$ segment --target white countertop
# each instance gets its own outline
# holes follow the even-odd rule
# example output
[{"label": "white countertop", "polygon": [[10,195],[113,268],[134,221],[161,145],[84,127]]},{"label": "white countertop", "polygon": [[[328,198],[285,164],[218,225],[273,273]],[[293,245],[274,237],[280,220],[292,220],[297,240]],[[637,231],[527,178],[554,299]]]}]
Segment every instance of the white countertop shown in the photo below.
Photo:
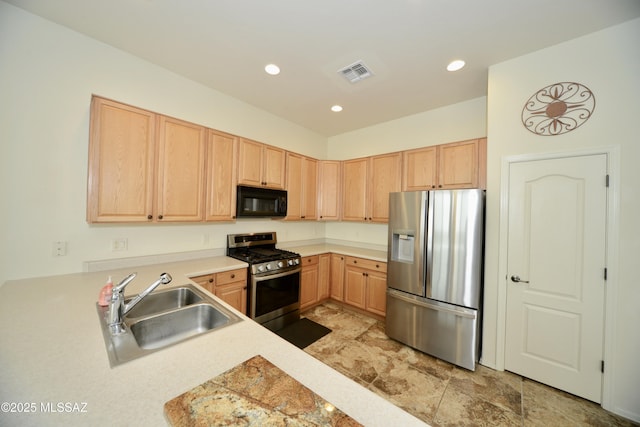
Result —
[{"label": "white countertop", "polygon": [[[110,369],[95,304],[100,290],[109,274],[117,282],[132,271],[137,271],[138,276],[128,287],[128,294],[138,293],[165,271],[173,276],[172,287],[191,282],[186,277],[246,267],[243,262],[223,256],[211,258],[92,273],[83,273],[10,281],[0,286],[0,402],[4,402],[0,414],[0,425],[42,426],[59,425],[157,426],[167,424],[162,410],[165,402],[258,354],[262,355],[291,376],[366,426],[421,425],[425,424],[247,318],[238,323],[192,339]],[[332,251],[366,258],[367,250],[322,245],[292,248],[305,256]],[[372,258],[380,260],[381,251],[373,251]]]}]

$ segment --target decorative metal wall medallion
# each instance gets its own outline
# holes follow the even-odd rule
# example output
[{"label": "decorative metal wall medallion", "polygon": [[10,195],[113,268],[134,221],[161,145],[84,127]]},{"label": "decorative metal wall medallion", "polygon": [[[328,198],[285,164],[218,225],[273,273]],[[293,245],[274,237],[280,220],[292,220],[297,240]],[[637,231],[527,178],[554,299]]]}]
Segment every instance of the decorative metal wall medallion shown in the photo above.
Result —
[{"label": "decorative metal wall medallion", "polygon": [[522,113],[522,122],[528,130],[538,135],[549,136],[559,135],[576,129],[590,118],[595,108],[595,98],[593,94],[586,86],[572,82],[561,82],[544,87],[533,94],[525,104]]}]

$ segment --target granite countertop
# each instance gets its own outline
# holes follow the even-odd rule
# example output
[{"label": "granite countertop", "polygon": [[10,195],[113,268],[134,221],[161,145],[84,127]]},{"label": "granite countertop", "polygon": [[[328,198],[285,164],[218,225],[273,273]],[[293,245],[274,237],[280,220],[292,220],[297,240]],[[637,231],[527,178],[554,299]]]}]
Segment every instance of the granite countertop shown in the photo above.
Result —
[{"label": "granite countertop", "polygon": [[263,357],[259,355],[253,357],[230,370],[165,403],[165,414],[173,427],[184,427],[198,425],[208,426],[241,424],[249,426],[282,425],[308,425],[354,427],[362,425],[288,375]]},{"label": "granite countertop", "polygon": [[[202,335],[110,369],[95,304],[100,290],[109,274],[115,282],[136,270],[138,275],[128,288],[127,294],[138,293],[165,271],[174,277],[169,287],[192,283],[188,277],[246,267],[246,263],[223,256],[209,258],[87,273],[81,273],[7,281],[0,288],[0,401],[9,403],[9,411],[0,412],[0,425],[42,426],[59,425],[159,426],[168,423],[162,405],[176,397],[238,366],[259,354],[315,394],[338,408],[354,420],[366,426],[425,425],[422,422],[324,364],[236,311],[243,321],[208,334]],[[311,253],[316,245],[301,246],[301,253]]]}]

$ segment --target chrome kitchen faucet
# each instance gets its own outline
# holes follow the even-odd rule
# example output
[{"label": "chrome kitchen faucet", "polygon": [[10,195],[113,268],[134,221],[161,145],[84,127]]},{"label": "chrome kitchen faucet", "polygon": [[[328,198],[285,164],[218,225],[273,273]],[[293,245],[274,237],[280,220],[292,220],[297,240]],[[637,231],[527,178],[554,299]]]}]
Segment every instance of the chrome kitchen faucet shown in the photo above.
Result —
[{"label": "chrome kitchen faucet", "polygon": [[123,317],[145,297],[161,284],[167,284],[172,281],[172,277],[166,273],[162,273],[159,279],[154,282],[146,289],[135,297],[127,304],[124,303],[124,288],[136,277],[137,273],[132,273],[123,279],[117,286],[113,287],[107,315],[107,324],[112,335],[117,335],[125,332]]}]

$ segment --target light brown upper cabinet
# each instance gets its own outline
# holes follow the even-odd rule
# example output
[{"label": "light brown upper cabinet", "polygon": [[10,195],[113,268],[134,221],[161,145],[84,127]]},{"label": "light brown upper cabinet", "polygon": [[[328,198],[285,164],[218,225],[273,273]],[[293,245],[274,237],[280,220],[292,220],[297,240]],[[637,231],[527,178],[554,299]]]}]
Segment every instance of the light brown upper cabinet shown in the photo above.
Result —
[{"label": "light brown upper cabinet", "polygon": [[87,221],[93,222],[201,221],[203,217],[203,185],[205,154],[205,128],[94,96],[92,100],[90,132]]},{"label": "light brown upper cabinet", "polygon": [[204,127],[164,116],[159,116],[159,135],[157,183],[157,206],[153,218],[162,221],[201,221],[203,217],[203,208],[206,132]]},{"label": "light brown upper cabinet", "polygon": [[293,153],[286,152],[287,175],[287,215],[285,219],[290,220],[315,220],[317,217],[317,182],[318,168],[316,160]]},{"label": "light brown upper cabinet", "polygon": [[388,205],[389,193],[400,191],[401,185],[401,153],[391,153],[372,157],[343,161],[342,219],[348,221],[367,221],[383,223],[388,221]]},{"label": "light brown upper cabinet", "polygon": [[147,222],[153,211],[155,172],[156,138],[156,115],[150,112],[93,96],[91,104],[90,135],[88,173],[88,189],[87,222]]},{"label": "light brown upper cabinet", "polygon": [[205,215],[205,221],[229,221],[234,219],[236,210],[236,177],[237,151],[237,137],[210,129],[208,133],[206,178]]},{"label": "light brown upper cabinet", "polygon": [[238,184],[260,187],[266,187],[280,189],[285,189],[285,150],[265,144],[242,138],[240,138],[239,145],[238,176]]},{"label": "light brown upper cabinet", "polygon": [[486,188],[486,138],[476,139],[406,151],[403,154],[403,172],[402,187],[403,191],[410,191],[434,189],[481,188]]},{"label": "light brown upper cabinet", "polygon": [[342,170],[342,162],[338,161],[321,161],[318,162],[318,219],[323,220],[331,220],[335,221],[340,219]]}]

